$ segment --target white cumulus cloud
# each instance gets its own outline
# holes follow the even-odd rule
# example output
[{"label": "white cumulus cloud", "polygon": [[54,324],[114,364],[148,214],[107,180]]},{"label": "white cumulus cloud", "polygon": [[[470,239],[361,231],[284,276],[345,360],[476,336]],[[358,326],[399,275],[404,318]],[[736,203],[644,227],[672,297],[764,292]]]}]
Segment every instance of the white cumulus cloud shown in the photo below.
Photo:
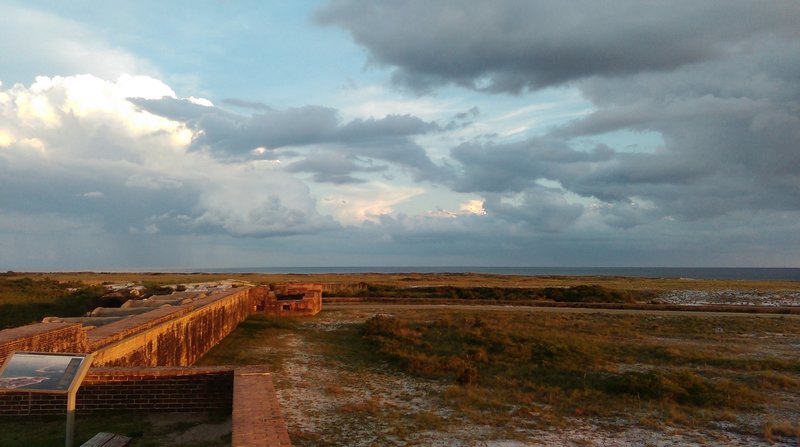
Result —
[{"label": "white cumulus cloud", "polygon": [[[204,152],[188,150],[195,133],[179,121],[152,114],[134,105],[129,98],[176,98],[175,92],[163,82],[153,77],[122,75],[112,82],[90,74],[73,76],[39,77],[29,86],[18,84],[0,93],[0,207],[23,210],[33,207],[38,212],[99,216],[112,231],[128,232],[129,228],[157,229],[162,233],[220,233],[238,236],[264,236],[315,232],[336,226],[333,220],[319,215],[307,187],[292,175],[259,162],[224,163]],[[152,216],[176,216],[159,220],[157,228],[153,226]],[[192,102],[210,107],[210,101],[194,98]],[[32,179],[47,177],[46,185]],[[78,200],[104,197],[104,201]]]}]

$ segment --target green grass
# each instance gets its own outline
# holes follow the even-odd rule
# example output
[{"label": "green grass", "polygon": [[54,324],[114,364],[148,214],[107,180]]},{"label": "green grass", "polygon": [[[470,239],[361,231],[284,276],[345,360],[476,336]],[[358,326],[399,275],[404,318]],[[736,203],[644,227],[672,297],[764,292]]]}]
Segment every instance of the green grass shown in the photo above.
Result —
[{"label": "green grass", "polygon": [[[298,320],[291,318],[273,317],[255,314],[251,316],[240,324],[234,331],[195,364],[199,366],[214,365],[250,365],[257,364],[270,366],[274,370],[280,368],[282,359],[280,351],[274,348],[281,343],[279,336],[298,330],[299,326]],[[270,350],[264,349],[265,346],[272,346]]]},{"label": "green grass", "polygon": [[[65,317],[80,316],[97,306],[100,298],[106,292],[102,287],[92,286],[71,282],[63,282],[47,279],[1,275],[0,280],[0,329],[19,326],[40,321],[44,316],[60,316]],[[71,289],[77,289],[74,293]]]}]

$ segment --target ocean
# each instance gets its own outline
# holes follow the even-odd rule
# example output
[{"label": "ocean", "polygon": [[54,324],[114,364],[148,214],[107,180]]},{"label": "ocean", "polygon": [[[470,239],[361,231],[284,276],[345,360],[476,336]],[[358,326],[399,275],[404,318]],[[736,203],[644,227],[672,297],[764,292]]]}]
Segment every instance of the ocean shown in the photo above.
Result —
[{"label": "ocean", "polygon": [[487,267],[441,266],[437,267],[423,266],[398,266],[393,267],[284,267],[230,268],[204,269],[199,271],[217,273],[296,273],[300,274],[323,273],[480,273],[510,275],[541,276],[614,276],[660,278],[715,279],[754,280],[800,280],[800,268],[720,268],[712,267],[694,268],[672,267]]}]

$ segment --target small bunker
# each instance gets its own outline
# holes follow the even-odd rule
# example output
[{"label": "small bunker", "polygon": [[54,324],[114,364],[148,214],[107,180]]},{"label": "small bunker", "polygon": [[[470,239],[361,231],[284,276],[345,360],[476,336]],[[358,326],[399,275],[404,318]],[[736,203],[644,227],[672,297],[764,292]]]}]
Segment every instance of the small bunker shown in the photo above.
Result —
[{"label": "small bunker", "polygon": [[265,315],[288,316],[313,316],[322,310],[322,284],[297,284],[293,283],[288,284],[272,285],[268,287],[264,286],[256,295],[260,298],[257,302],[257,311],[263,311]]}]

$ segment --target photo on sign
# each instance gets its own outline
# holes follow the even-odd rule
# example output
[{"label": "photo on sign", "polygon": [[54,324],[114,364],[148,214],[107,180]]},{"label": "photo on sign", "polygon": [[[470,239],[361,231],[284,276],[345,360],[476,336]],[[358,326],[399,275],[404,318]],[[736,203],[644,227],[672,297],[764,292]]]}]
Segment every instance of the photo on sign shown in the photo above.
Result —
[{"label": "photo on sign", "polygon": [[26,390],[44,390],[67,391],[85,358],[81,356],[34,354],[21,354],[17,353],[10,357],[0,377],[0,388]]}]

